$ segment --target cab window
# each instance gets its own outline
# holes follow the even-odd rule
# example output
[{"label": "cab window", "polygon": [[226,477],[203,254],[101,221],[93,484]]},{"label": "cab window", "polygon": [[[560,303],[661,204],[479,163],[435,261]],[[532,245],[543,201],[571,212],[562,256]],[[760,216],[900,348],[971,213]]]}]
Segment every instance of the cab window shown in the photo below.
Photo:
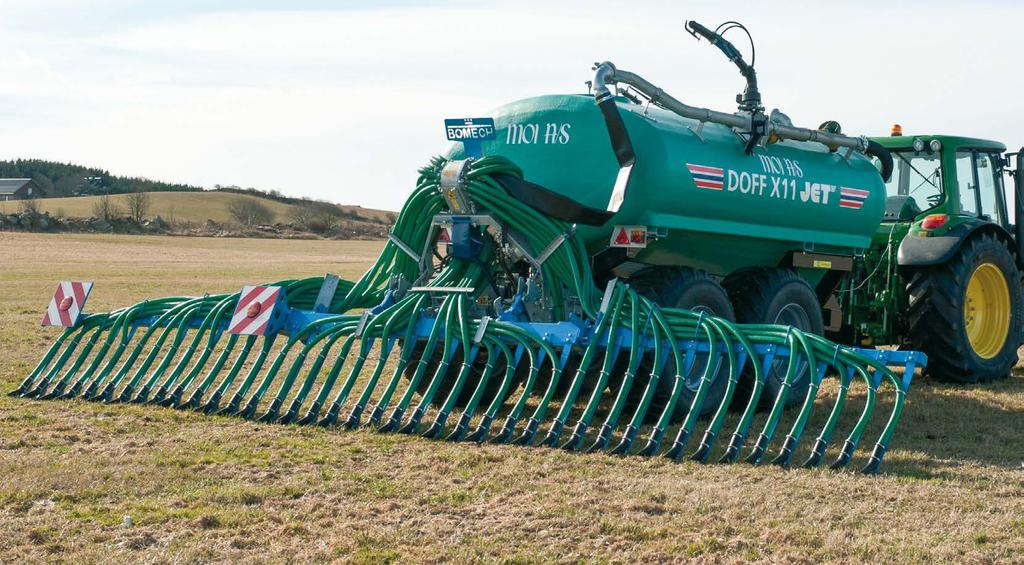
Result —
[{"label": "cab window", "polygon": [[973,163],[973,154],[968,152],[956,152],[956,168],[960,213],[967,215],[978,215],[978,194]]},{"label": "cab window", "polygon": [[981,201],[981,214],[991,220],[1004,226],[1008,225],[1005,215],[1005,208],[1002,201],[1002,179],[997,162],[993,160],[993,154],[976,154],[976,166],[978,171],[979,187],[979,194]]},{"label": "cab window", "polygon": [[1003,188],[999,165],[992,154],[976,152],[961,151],[956,153],[956,167],[960,209],[962,214],[979,216],[1006,226],[1007,222],[1004,203],[1002,199]]},{"label": "cab window", "polygon": [[903,200],[908,200],[917,213],[931,208],[942,202],[943,196],[942,192],[941,161],[939,153],[917,153],[910,151],[893,151],[894,164],[893,173],[886,185],[887,196],[891,199],[900,201],[902,207]]}]

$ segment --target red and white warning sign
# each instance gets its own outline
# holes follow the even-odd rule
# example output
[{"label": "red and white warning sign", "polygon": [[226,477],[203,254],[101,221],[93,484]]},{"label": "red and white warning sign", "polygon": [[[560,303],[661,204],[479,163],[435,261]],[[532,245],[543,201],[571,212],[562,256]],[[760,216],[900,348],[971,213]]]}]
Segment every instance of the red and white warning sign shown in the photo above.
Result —
[{"label": "red and white warning sign", "polygon": [[611,247],[631,248],[638,249],[647,247],[647,227],[640,225],[617,225],[613,228],[610,240]]},{"label": "red and white warning sign", "polygon": [[437,240],[440,243],[447,243],[451,242],[451,236],[450,227],[441,226],[439,232]]},{"label": "red and white warning sign", "polygon": [[284,315],[283,311],[287,309],[279,304],[284,301],[283,289],[278,286],[250,286],[243,287],[233,315],[228,327],[228,332],[232,334],[249,335],[266,335],[275,331]]},{"label": "red and white warning sign", "polygon": [[92,281],[61,281],[58,286],[42,320],[42,326],[55,326],[72,327],[76,324],[93,285]]}]

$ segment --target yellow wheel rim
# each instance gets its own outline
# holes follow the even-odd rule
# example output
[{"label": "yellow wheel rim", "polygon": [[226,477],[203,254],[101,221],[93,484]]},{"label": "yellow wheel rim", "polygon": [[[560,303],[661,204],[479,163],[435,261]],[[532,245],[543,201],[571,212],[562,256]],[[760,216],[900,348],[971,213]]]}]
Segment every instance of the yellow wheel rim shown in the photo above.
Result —
[{"label": "yellow wheel rim", "polygon": [[964,305],[964,317],[967,336],[971,347],[978,356],[985,359],[994,358],[1002,349],[1006,342],[1010,323],[1010,299],[1008,285],[1002,271],[993,263],[983,263],[977,267],[970,277],[967,287]]}]

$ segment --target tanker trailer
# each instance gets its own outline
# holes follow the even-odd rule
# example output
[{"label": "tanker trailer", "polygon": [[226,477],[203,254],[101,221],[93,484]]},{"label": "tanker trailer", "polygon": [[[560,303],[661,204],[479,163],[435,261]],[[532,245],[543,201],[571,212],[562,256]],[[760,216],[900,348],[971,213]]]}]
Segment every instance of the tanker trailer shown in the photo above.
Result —
[{"label": "tanker trailer", "polygon": [[[511,103],[490,111],[495,130],[493,138],[472,146],[473,151],[506,157],[520,167],[527,182],[502,178],[504,187],[547,214],[576,223],[575,235],[585,244],[598,283],[621,278],[662,306],[689,309],[748,324],[785,324],[820,336],[825,334],[824,309],[831,317],[839,315],[832,294],[868,248],[882,221],[886,198],[885,181],[893,168],[891,158],[881,144],[828,131],[796,128],[777,110],[766,116],[761,105],[754,72],[729,44],[723,48],[749,79],[736,115],[688,107],[640,77],[604,62],[595,66],[593,94],[539,96]],[[784,382],[784,365],[769,370],[760,408],[768,408]],[[555,310],[538,295],[529,318],[552,322]],[[800,402],[809,385],[808,370],[799,370],[790,404]],[[690,374],[690,391],[694,392],[706,359],[700,355]],[[726,378],[715,378],[708,412],[722,396]],[[469,157],[461,143],[454,143],[445,156],[455,162]],[[688,24],[718,43],[722,37],[692,21]],[[666,384],[655,398],[657,404],[672,393]],[[740,381],[740,390],[749,394],[751,377]],[[624,87],[614,96],[609,88],[614,82]],[[616,186],[609,201],[609,186]]]},{"label": "tanker trailer", "polygon": [[[848,466],[884,392],[893,392],[891,408],[863,470],[877,472],[895,430],[914,371],[928,360],[920,352],[866,349],[826,341],[821,305],[878,229],[892,158],[879,144],[830,130],[796,128],[780,113],[764,114],[753,70],[721,35],[692,22],[688,27],[720,47],[748,80],[736,114],[689,107],[633,74],[603,63],[596,66],[591,94],[537,97],[503,106],[488,118],[445,120],[448,139],[459,142],[424,167],[376,262],[355,282],[328,275],[245,286],[239,291],[159,298],[105,313],[83,313],[92,282],[62,281],[42,322],[66,328],[13,394],[29,398],[148,403],[285,424],[360,427],[456,440],[534,445],[680,458],[694,437],[700,437],[691,459],[736,461],[746,449],[745,462],[789,465],[810,420],[823,378],[838,379],[838,395],[806,456],[805,467],[819,466],[833,442],[842,445],[832,467]],[[864,407],[842,442],[834,442],[849,389],[859,382],[864,384]],[[773,451],[785,406],[801,404]],[[755,430],[755,411],[770,410]]]}]

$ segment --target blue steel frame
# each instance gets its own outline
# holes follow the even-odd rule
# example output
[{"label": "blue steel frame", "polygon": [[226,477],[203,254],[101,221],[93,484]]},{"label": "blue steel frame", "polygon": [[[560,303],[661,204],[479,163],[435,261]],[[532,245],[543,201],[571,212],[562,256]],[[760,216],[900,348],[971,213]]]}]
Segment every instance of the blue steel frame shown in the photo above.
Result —
[{"label": "blue steel frame", "polygon": [[[560,364],[564,366],[573,348],[587,345],[593,337],[593,325],[577,318],[567,321],[548,323],[516,321],[507,321],[533,334],[556,349],[561,349]],[[903,367],[902,390],[906,393],[909,389],[916,368],[925,368],[928,356],[918,351],[868,349],[848,347],[853,351],[887,366]],[[337,315],[312,311],[289,308],[283,326],[279,331],[287,335],[292,335],[315,321]],[[787,347],[768,344],[755,344],[754,348],[766,368],[777,358],[786,358],[790,354]],[[709,352],[710,344],[705,341],[690,339],[677,342],[681,352],[685,352],[684,364],[688,367],[692,364],[696,354]],[[427,338],[435,321],[435,317],[419,316],[413,334],[418,338]],[[627,348],[631,342],[631,331],[621,327],[616,333],[616,350]],[[156,316],[135,320],[132,330],[149,325],[156,321]],[[740,344],[736,344],[738,364],[742,366],[746,360],[747,353]],[[303,340],[307,342],[315,338],[319,333],[330,329],[331,325],[327,323],[316,332],[309,332]],[[883,375],[875,371],[872,375],[875,387],[880,386]],[[828,364],[824,362],[818,362],[819,379],[823,376]],[[653,348],[653,340],[645,337],[641,342],[645,349]],[[190,322],[190,327],[197,328],[202,323],[202,318],[193,318]],[[226,331],[227,321],[223,321],[215,331]],[[602,347],[609,347],[606,335],[601,338]],[[720,344],[719,351],[724,350],[724,344]]]}]

